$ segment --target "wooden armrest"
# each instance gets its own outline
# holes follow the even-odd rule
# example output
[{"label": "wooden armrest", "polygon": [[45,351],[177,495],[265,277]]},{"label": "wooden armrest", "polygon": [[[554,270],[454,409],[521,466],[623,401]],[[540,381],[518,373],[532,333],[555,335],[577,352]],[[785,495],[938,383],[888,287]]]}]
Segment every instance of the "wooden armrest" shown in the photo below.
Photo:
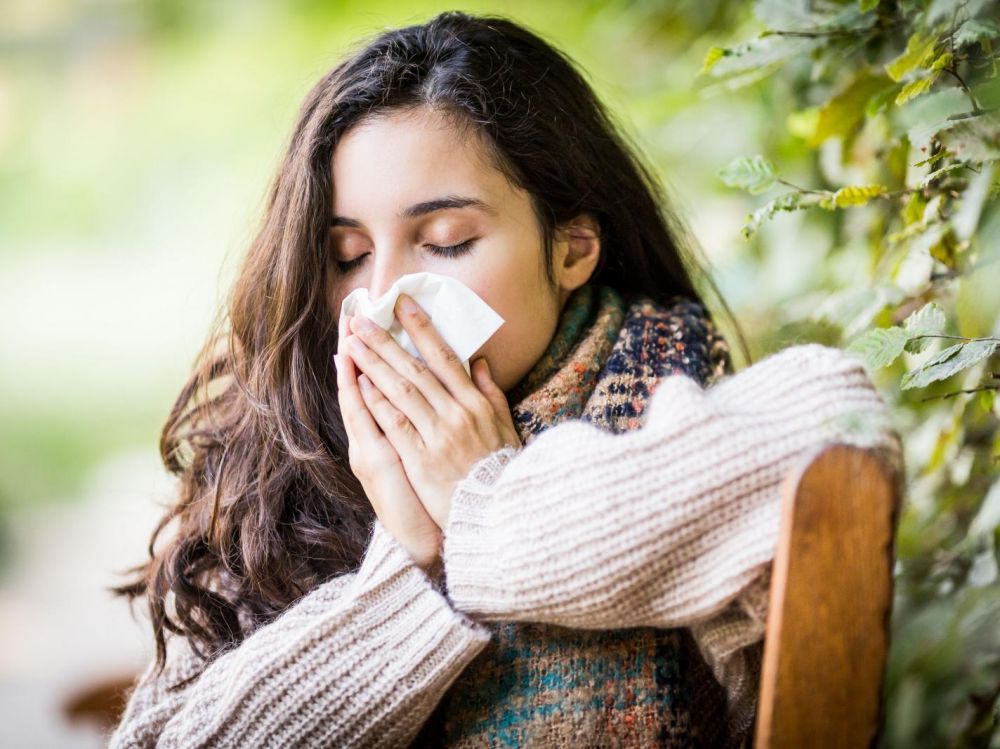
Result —
[{"label": "wooden armrest", "polygon": [[780,534],[772,571],[754,746],[758,749],[794,747],[868,747],[876,745],[882,726],[882,689],[888,649],[893,590],[894,539],[901,497],[894,473],[871,450],[832,442],[806,460],[800,471],[789,476],[783,488]]}]

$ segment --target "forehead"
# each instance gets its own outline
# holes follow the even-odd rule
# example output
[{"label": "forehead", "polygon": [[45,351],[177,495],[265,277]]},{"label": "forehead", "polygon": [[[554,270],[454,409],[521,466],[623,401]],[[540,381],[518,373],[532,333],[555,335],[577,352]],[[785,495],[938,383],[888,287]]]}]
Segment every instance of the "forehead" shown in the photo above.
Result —
[{"label": "forehead", "polygon": [[443,115],[424,108],[410,111],[395,111],[365,120],[346,132],[336,146],[332,158],[334,213],[353,215],[375,205],[409,205],[427,198],[429,193],[471,194],[491,203],[500,203],[511,188],[504,176],[491,162],[481,137],[474,128],[461,128]]}]

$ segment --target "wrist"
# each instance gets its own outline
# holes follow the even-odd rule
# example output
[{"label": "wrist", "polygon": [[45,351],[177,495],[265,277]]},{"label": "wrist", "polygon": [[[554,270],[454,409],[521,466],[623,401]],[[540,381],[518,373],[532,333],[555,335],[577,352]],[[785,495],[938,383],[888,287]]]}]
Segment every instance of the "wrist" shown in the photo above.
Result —
[{"label": "wrist", "polygon": [[435,584],[439,584],[443,576],[444,568],[442,557],[439,554],[431,560],[417,565]]}]

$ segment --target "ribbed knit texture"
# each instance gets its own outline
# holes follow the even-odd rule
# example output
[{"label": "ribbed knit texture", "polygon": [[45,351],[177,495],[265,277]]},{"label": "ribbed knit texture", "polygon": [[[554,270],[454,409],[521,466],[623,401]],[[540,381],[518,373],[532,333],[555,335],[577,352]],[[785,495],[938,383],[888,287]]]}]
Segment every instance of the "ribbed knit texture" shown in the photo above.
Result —
[{"label": "ribbed knit texture", "polygon": [[[434,585],[384,527],[376,521],[366,555],[358,572],[338,577],[316,588],[276,619],[258,629],[235,648],[216,657],[205,667],[184,642],[171,635],[169,666],[164,674],[155,678],[152,662],[138,680],[122,719],[111,738],[109,747],[339,747],[343,746],[406,747],[453,680],[490,638],[489,630],[451,608]],[[176,693],[169,686],[203,669],[199,678]]]},{"label": "ribbed knit texture", "polygon": [[[424,574],[378,520],[360,569],[319,586],[237,646],[204,664],[176,637],[170,636],[167,672],[156,678],[152,662],[135,684],[125,713],[110,742],[111,747],[365,747],[409,745],[459,677],[492,640],[492,622],[532,622],[584,630],[688,629],[729,699],[727,730],[738,736],[752,718],[757,682],[755,658],[763,632],[769,571],[776,544],[782,480],[827,442],[848,442],[878,449],[901,477],[901,449],[884,405],[858,360],[830,347],[808,344],[785,349],[705,389],[689,376],[666,376],[658,382],[640,416],[641,426],[618,434],[583,420],[567,420],[544,430],[519,449],[505,448],[479,460],[456,490],[444,544],[444,593]],[[196,678],[173,692],[168,688],[193,674]]]}]

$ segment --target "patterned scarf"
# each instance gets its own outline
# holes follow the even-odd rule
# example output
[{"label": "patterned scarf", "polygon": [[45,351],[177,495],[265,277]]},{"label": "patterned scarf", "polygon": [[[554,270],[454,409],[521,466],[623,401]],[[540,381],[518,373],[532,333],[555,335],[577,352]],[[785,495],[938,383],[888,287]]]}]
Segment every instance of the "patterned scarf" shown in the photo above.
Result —
[{"label": "patterned scarf", "polygon": [[[504,622],[488,624],[495,634],[490,643],[457,678],[412,746],[458,747],[721,746],[726,694],[710,673],[687,629],[582,630],[537,623]],[[626,298],[611,287],[588,284],[574,291],[564,306],[552,342],[533,368],[508,394],[514,421],[525,446],[549,427],[569,419],[581,419],[615,434],[640,427],[644,408],[658,380],[674,373],[686,374],[706,386],[731,368],[728,349],[701,305],[682,295],[663,305],[643,295]]]}]

